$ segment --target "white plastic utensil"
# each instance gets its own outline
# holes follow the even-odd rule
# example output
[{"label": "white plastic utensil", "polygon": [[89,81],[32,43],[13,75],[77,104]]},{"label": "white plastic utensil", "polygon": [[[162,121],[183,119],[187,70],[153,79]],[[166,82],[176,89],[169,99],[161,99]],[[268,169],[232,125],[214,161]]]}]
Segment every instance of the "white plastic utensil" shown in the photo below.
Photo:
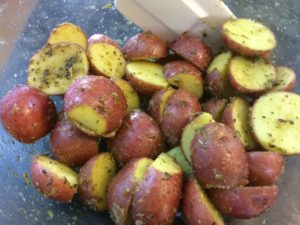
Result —
[{"label": "white plastic utensil", "polygon": [[150,31],[165,39],[167,41],[171,41],[183,32],[188,31],[196,35],[201,37],[215,50],[220,47],[220,39],[219,31],[222,24],[230,18],[234,18],[234,15],[223,1],[219,0],[115,0],[115,7],[126,17],[131,21],[146,31]]}]

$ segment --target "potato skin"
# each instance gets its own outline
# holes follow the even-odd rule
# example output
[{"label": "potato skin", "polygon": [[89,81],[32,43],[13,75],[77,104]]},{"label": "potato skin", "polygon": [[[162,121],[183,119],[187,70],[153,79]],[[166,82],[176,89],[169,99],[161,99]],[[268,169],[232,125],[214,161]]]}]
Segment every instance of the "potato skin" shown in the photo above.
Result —
[{"label": "potato skin", "polygon": [[118,163],[123,166],[131,160],[135,158],[146,157],[150,158],[154,158],[160,153],[164,150],[164,143],[163,138],[161,132],[159,128],[155,122],[151,117],[141,110],[135,110],[129,114],[125,117],[121,126],[114,137],[107,139],[107,143],[109,147],[114,155]]},{"label": "potato skin", "polygon": [[98,154],[99,149],[98,144],[98,138],[89,136],[82,132],[69,122],[65,116],[61,121],[58,121],[55,127],[52,131],[49,144],[53,154],[57,160],[70,166],[80,165],[86,161],[90,158]]},{"label": "potato skin", "polygon": [[265,186],[274,184],[280,177],[283,174],[284,170],[284,161],[283,156],[277,153],[269,152],[249,152],[247,153],[249,165],[249,185],[254,186]]},{"label": "potato skin", "polygon": [[192,144],[192,165],[197,179],[204,188],[231,188],[248,184],[248,173],[249,171],[246,153],[239,139],[235,135],[232,129],[220,123],[211,123],[204,126],[194,137]]},{"label": "potato skin", "polygon": [[215,121],[220,122],[222,117],[222,115],[225,109],[228,102],[228,100],[227,99],[223,99],[213,98],[209,100],[206,103],[202,104],[202,109],[205,113],[206,112],[210,113]]},{"label": "potato skin", "polygon": [[122,49],[122,51],[124,55],[127,60],[136,60],[145,59],[143,60],[152,59],[157,59],[167,57],[168,53],[168,51],[167,44],[159,37],[155,35],[148,31],[146,32],[139,33],[128,39],[124,45]]},{"label": "potato skin", "polygon": [[107,36],[103,34],[93,34],[93,35],[89,37],[88,42],[89,46],[91,44],[100,42],[101,43],[106,43],[114,46],[118,48],[120,48],[119,44],[114,40]]},{"label": "potato skin", "polygon": [[170,48],[177,54],[181,56],[188,61],[197,67],[202,71],[205,71],[212,59],[212,54],[211,50],[205,42],[199,38],[194,36],[193,35],[188,33],[185,33],[181,35],[170,44]]},{"label": "potato skin", "polygon": [[244,219],[248,219],[256,217],[264,212],[271,207],[274,203],[278,194],[278,186],[264,186],[262,187],[237,187],[233,189],[228,190],[216,189],[210,189],[208,192],[209,197],[214,204],[220,211],[222,213],[237,218]]},{"label": "potato skin", "polygon": [[201,77],[201,73],[197,68],[190,64],[185,61],[181,60],[179,60],[175,61],[169,62],[164,65],[163,72],[166,79],[167,79],[177,74],[182,73],[192,74],[198,76],[200,75]]},{"label": "potato skin", "polygon": [[[109,134],[113,132],[118,129],[121,124],[122,120],[126,114],[127,106],[125,97],[123,93],[117,85],[112,81],[106,78],[98,76],[91,76],[82,77],[75,80],[70,87],[66,93],[64,97],[64,111],[67,113],[77,106],[87,105],[92,107],[97,110],[98,114],[106,118],[107,125],[106,130],[103,135]],[[73,124],[83,132],[87,133],[87,130],[82,128],[76,124]],[[97,134],[92,133],[88,133],[89,135],[98,136]]]},{"label": "potato skin", "polygon": [[183,175],[182,171],[178,173],[172,175],[168,173],[163,173],[150,166],[144,178],[141,182],[138,189],[133,198],[132,207],[132,216],[135,221],[135,224],[152,225],[170,225],[175,218],[177,209],[179,202],[181,191]]},{"label": "potato skin", "polygon": [[44,93],[38,89],[34,87],[23,85],[19,85],[8,92],[1,100],[0,115],[1,121],[5,129],[16,139],[21,142],[26,143],[32,143],[44,136],[55,126],[57,115],[56,109],[54,104],[50,98]]},{"label": "potato skin", "polygon": [[181,136],[183,129],[187,124],[192,117],[197,113],[201,111],[201,107],[196,97],[188,92],[180,89],[177,89],[168,100],[163,116],[161,125],[161,129],[167,143],[172,147],[179,144]]}]

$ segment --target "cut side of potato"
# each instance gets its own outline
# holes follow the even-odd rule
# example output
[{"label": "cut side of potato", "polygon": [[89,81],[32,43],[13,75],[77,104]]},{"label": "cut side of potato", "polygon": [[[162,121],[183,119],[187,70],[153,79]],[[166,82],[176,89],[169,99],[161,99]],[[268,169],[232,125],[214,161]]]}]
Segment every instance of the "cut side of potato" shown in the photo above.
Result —
[{"label": "cut side of potato", "polygon": [[295,87],[297,83],[296,78],[297,77],[295,73],[291,68],[283,66],[280,66],[276,68],[276,80],[272,89],[274,91],[292,91]]},{"label": "cut side of potato", "polygon": [[262,59],[251,59],[239,56],[237,56],[230,60],[229,69],[229,79],[233,87],[241,93],[253,95],[263,94],[272,88],[276,80],[276,71],[274,66],[270,64],[265,63]]},{"label": "cut side of potato", "polygon": [[250,122],[254,135],[256,139],[264,149],[270,151],[288,155],[293,154],[300,154],[300,121],[299,117],[300,101],[300,96],[294,93],[288,92],[272,92],[258,98],[254,103],[250,117]]},{"label": "cut side of potato", "polygon": [[188,162],[190,163],[192,162],[191,158],[192,154],[191,148],[191,144],[194,137],[195,133],[205,125],[209,123],[215,122],[211,114],[204,112],[200,112],[198,116],[191,121],[184,129],[181,138],[181,147],[185,157]]},{"label": "cut side of potato", "polygon": [[249,124],[249,111],[250,106],[249,105],[244,99],[237,97],[231,99],[229,104],[227,105],[222,117],[222,122],[227,125],[234,129],[234,130],[245,148],[245,149],[250,150],[255,148],[256,144],[252,136],[251,128]]},{"label": "cut side of potato", "polygon": [[240,18],[238,19],[231,19],[224,23],[221,31],[223,40],[228,47],[232,50],[240,54],[248,56],[260,56],[265,53],[270,51],[276,47],[276,40],[275,36],[269,28],[262,24],[258,22],[248,19]]},{"label": "cut side of potato", "polygon": [[101,42],[97,42],[89,45],[88,49],[88,53],[87,53],[91,68],[96,75],[102,75],[108,77],[114,77],[121,78],[124,76],[125,72],[126,63],[123,55],[119,48],[113,45],[106,43]]},{"label": "cut side of potato", "polygon": [[52,30],[48,39],[48,43],[51,44],[57,43],[60,42],[64,42],[75,43],[79,45],[85,49],[87,48],[88,43],[86,35],[80,27],[68,22],[60,24],[57,27]]},{"label": "cut side of potato", "polygon": [[86,54],[83,48],[77,44],[73,43],[57,43],[53,44],[47,44],[32,57],[29,64],[28,69],[28,84],[32,86],[36,87],[40,89],[44,92],[49,95],[59,95],[64,94],[72,82],[78,77],[84,76],[88,74],[89,65]]},{"label": "cut side of potato", "polygon": [[129,63],[128,62],[126,69],[126,77],[138,92],[139,92],[146,95],[151,95],[155,92],[162,89],[167,87],[169,85],[168,84],[164,77],[163,72],[163,67],[159,64],[151,62],[143,61],[134,61]]},{"label": "cut side of potato", "polygon": [[188,175],[192,173],[192,168],[188,161],[186,159],[182,151],[180,146],[178,146],[168,151],[167,154],[168,154],[174,158],[175,158],[176,162],[180,165],[184,173]]}]

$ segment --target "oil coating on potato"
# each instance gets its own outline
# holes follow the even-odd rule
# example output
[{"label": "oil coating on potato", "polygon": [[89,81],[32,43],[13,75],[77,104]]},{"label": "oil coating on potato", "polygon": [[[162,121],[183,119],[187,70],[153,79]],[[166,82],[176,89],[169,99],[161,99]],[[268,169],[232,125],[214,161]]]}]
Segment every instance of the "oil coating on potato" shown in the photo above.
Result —
[{"label": "oil coating on potato", "polygon": [[18,85],[7,93],[0,101],[0,118],[3,125],[7,132],[11,134],[14,138],[21,142],[26,143],[32,143],[39,139],[43,137],[55,126],[57,115],[56,109],[54,104],[52,100],[44,93],[38,89],[34,87],[23,85]]}]

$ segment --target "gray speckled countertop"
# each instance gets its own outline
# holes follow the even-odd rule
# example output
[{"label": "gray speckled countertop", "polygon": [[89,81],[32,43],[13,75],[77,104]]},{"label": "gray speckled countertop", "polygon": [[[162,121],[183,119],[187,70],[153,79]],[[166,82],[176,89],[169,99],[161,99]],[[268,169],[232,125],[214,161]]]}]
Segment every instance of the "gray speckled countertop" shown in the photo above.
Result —
[{"label": "gray speckled countertop", "polygon": [[[25,83],[27,77],[26,72],[28,61],[32,54],[40,48],[45,42],[51,29],[58,23],[69,21],[81,26],[88,36],[94,33],[103,33],[117,39],[121,44],[128,37],[138,32],[140,30],[129,22],[113,8],[111,1],[97,0],[55,0],[51,1],[45,0],[39,0],[35,5],[21,33],[13,40],[5,40],[1,37],[6,31],[0,28],[0,52],[5,43],[16,41],[11,55],[7,54],[7,61],[0,69],[0,81],[1,85],[0,96],[4,95],[10,88],[19,83]],[[29,165],[32,155],[39,153],[48,153],[49,149],[47,137],[31,145],[24,145],[12,139],[0,125],[0,224],[9,224],[13,225],[20,224],[39,224],[74,224],[99,224],[106,225],[113,224],[106,213],[94,212],[82,206],[77,198],[69,205],[61,204],[45,199],[30,185],[29,172]],[[276,63],[290,66],[300,75],[300,0],[225,0],[227,4],[238,17],[248,17],[261,21],[272,29],[276,34],[278,41],[276,56]],[[289,157],[287,161],[286,172],[279,184],[280,192],[276,205],[266,213],[256,219],[243,221],[226,218],[227,224],[234,225],[295,225],[300,224],[300,172],[300,157]],[[0,5],[0,24],[6,22],[2,15],[8,2],[17,1],[20,8],[24,2],[32,0],[1,0]],[[16,15],[13,22],[17,23],[25,19]],[[61,104],[60,98],[54,98],[59,108]],[[183,224],[179,218],[174,224]],[[10,13],[19,12],[17,8]],[[298,92],[300,87],[298,82]]]}]

